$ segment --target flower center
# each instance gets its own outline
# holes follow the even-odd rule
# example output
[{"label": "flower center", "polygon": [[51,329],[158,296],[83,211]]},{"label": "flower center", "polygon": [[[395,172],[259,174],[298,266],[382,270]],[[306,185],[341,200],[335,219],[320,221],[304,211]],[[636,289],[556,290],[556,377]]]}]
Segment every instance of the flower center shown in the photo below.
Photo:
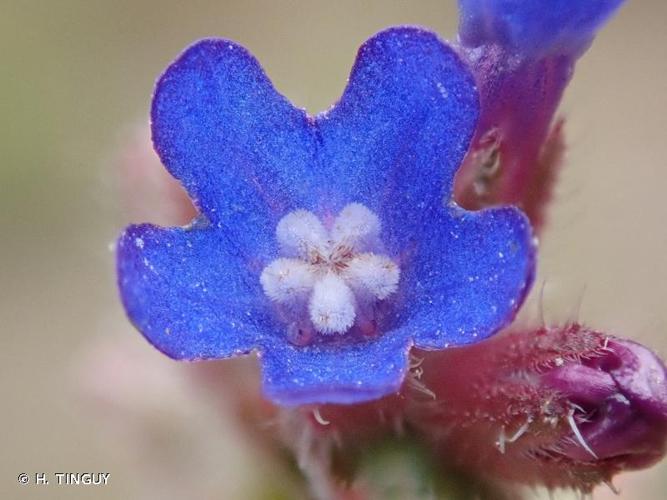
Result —
[{"label": "flower center", "polygon": [[278,222],[276,234],[283,256],[273,261],[263,270],[260,279],[265,294],[278,305],[290,324],[290,336],[298,343],[306,343],[313,337],[314,331],[327,335],[347,333],[355,324],[364,332],[373,331],[375,302],[385,299],[397,290],[400,272],[398,266],[386,256],[377,253],[380,247],[380,222],[377,216],[362,204],[353,203],[345,206],[328,229],[313,213],[303,210],[291,211]]}]

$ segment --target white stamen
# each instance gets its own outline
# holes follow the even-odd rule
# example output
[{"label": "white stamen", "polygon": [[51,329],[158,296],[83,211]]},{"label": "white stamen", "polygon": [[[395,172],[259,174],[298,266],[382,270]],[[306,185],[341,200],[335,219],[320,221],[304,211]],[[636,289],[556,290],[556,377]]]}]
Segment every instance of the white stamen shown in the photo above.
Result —
[{"label": "white stamen", "polygon": [[354,296],[351,290],[340,277],[332,273],[329,273],[320,280],[315,283],[309,306],[310,317],[317,330],[323,334],[344,333],[353,325],[356,314]]},{"label": "white stamen", "polygon": [[344,276],[349,285],[356,291],[360,291],[368,293],[377,299],[382,300],[386,298],[397,290],[400,272],[398,266],[388,258],[384,256],[380,256],[370,253],[364,253],[354,258],[348,263],[348,267],[344,272]]},{"label": "white stamen", "polygon": [[303,210],[297,210],[284,216],[277,225],[276,234],[282,252],[287,258],[279,258],[269,264],[262,272],[260,281],[266,295],[275,302],[286,307],[280,311],[288,322],[287,335],[291,342],[302,345],[312,341],[315,331],[323,334],[344,333],[354,326],[363,335],[374,335],[377,329],[375,303],[386,298],[397,291],[400,274],[398,266],[387,257],[376,253],[381,247],[379,240],[380,222],[376,215],[361,204],[351,203],[342,209],[329,231],[313,213]]},{"label": "white stamen", "polygon": [[378,238],[380,231],[380,222],[377,216],[362,204],[356,203],[351,203],[344,207],[336,219],[331,232],[331,236],[334,241],[347,244],[358,250],[368,249]]},{"label": "white stamen", "polygon": [[308,257],[309,253],[315,249],[326,249],[328,246],[328,235],[326,230],[319,219],[312,213],[305,210],[297,210],[288,214],[279,221],[276,230],[276,235],[279,243],[286,254],[292,256]]},{"label": "white stamen", "polygon": [[295,259],[280,258],[270,263],[263,271],[260,277],[260,281],[265,293],[270,299],[280,303],[288,303],[297,301],[299,299],[306,299],[315,284],[315,275],[310,265],[304,261]]}]

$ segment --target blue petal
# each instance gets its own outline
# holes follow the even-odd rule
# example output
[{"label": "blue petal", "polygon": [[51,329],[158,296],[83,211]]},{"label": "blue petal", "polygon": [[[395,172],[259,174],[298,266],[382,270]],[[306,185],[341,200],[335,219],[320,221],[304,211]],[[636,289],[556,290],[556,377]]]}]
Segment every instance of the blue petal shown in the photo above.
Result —
[{"label": "blue petal", "polygon": [[[453,50],[432,33],[415,28],[399,27],[389,29],[374,36],[361,47],[347,87],[340,101],[329,112],[317,118],[321,136],[321,154],[322,200],[335,211],[351,201],[363,203],[380,216],[384,225],[383,239],[391,251],[396,251],[418,232],[423,223],[451,194],[453,178],[467,149],[476,124],[479,109],[477,92],[473,80],[466,67]],[[401,220],[400,230],[394,231],[395,222]]]},{"label": "blue petal", "polygon": [[426,222],[429,237],[421,240],[402,266],[401,284],[403,307],[395,323],[414,337],[416,347],[428,349],[441,349],[451,346],[472,343],[487,337],[510,323],[532,284],[534,273],[534,244],[530,226],[525,216],[514,208],[491,209],[478,212],[468,212],[453,206],[438,219]]},{"label": "blue petal", "polygon": [[386,332],[376,339],[350,344],[341,343],[325,344],[316,344],[304,347],[298,347],[282,342],[274,342],[266,347],[262,355],[264,390],[265,395],[279,404],[291,406],[303,404],[351,404],[376,399],[399,390],[408,368],[408,357],[411,341],[404,335],[399,332]]},{"label": "blue petal", "polygon": [[239,258],[235,249],[221,232],[210,229],[164,229],[146,224],[128,227],[118,241],[117,255],[118,281],[124,306],[132,322],[154,346],[172,358],[189,360],[226,357],[247,353],[255,347],[260,339],[274,330],[273,321],[269,318],[270,306],[264,303],[258,279],[258,270]]},{"label": "blue petal", "polygon": [[541,56],[547,53],[559,52],[578,56],[592,40],[596,32],[622,4],[624,0],[459,0],[461,15],[460,35],[463,44],[470,47],[490,43],[496,43],[527,55]]},{"label": "blue petal", "polygon": [[166,71],[157,84],[152,109],[153,140],[158,153],[169,172],[182,182],[203,214],[214,224],[224,229],[242,251],[270,256],[276,223],[287,212],[298,207],[308,208],[314,179],[315,132],[304,111],[296,109],[282,96],[278,94],[254,57],[241,46],[226,40],[204,40],[187,49]]}]

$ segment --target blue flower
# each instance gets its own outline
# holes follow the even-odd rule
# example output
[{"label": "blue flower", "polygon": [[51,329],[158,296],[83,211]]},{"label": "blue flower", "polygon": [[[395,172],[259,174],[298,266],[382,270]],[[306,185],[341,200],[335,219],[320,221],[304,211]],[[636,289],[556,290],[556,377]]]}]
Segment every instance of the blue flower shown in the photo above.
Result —
[{"label": "blue flower", "polygon": [[119,239],[117,253],[118,280],[124,306],[132,322],[154,346],[172,358],[188,360],[217,359],[257,352],[263,364],[264,394],[279,404],[352,403],[378,398],[398,390],[407,372],[409,348],[438,349],[481,341],[510,322],[533,281],[534,249],[530,226],[523,214],[515,208],[500,208],[471,213],[450,202],[454,176],[468,148],[479,115],[478,95],[470,74],[455,52],[430,32],[404,27],[383,31],[362,45],[343,96],[331,110],[312,118],[276,92],[256,60],[243,48],[228,40],[204,40],[190,47],[170,66],[158,82],[152,108],[153,143],[167,170],[184,185],[202,215],[186,228],[162,228],[147,224],[128,226]]},{"label": "blue flower", "polygon": [[569,55],[575,58],[588,48],[597,31],[622,4],[625,0],[459,0],[461,15],[460,37],[463,44],[468,47],[491,43],[495,43],[525,56],[529,54],[533,57],[560,54]]}]

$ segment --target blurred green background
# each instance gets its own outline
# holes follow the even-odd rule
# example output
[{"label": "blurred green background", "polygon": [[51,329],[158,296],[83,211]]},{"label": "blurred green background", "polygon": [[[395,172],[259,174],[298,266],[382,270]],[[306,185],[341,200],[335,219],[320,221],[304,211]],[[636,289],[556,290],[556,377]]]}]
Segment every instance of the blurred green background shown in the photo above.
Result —
[{"label": "blurred green background", "polygon": [[[128,220],[120,202],[113,159],[122,147],[129,128],[146,122],[153,83],[162,70],[190,42],[209,35],[231,38],[248,47],[262,63],[279,90],[297,104],[314,113],[328,107],[341,93],[358,45],[375,32],[391,24],[425,24],[447,38],[454,37],[457,21],[454,1],[258,1],[16,1],[0,0],[0,322],[0,366],[2,442],[0,498],[126,498],[136,496],[143,475],[121,450],[111,450],[98,417],[83,405],[75,389],[83,376],[77,366],[92,339],[106,337],[136,343],[139,349],[149,349],[125,321],[116,293],[110,244]],[[540,277],[546,281],[545,306],[547,318],[562,321],[581,302],[579,317],[591,325],[648,343],[664,354],[667,350],[667,243],[665,195],[667,164],[664,154],[667,109],[665,48],[667,44],[667,4],[661,0],[630,1],[581,61],[562,108],[568,119],[569,157],[541,246]],[[234,430],[220,430],[225,447],[218,473],[228,488],[223,498],[237,498],[253,477],[254,459]],[[112,473],[111,487],[94,489],[18,486],[18,472],[106,471]],[[665,484],[659,468],[621,478],[622,499],[659,499]],[[155,363],[171,363],[155,354]]]}]

